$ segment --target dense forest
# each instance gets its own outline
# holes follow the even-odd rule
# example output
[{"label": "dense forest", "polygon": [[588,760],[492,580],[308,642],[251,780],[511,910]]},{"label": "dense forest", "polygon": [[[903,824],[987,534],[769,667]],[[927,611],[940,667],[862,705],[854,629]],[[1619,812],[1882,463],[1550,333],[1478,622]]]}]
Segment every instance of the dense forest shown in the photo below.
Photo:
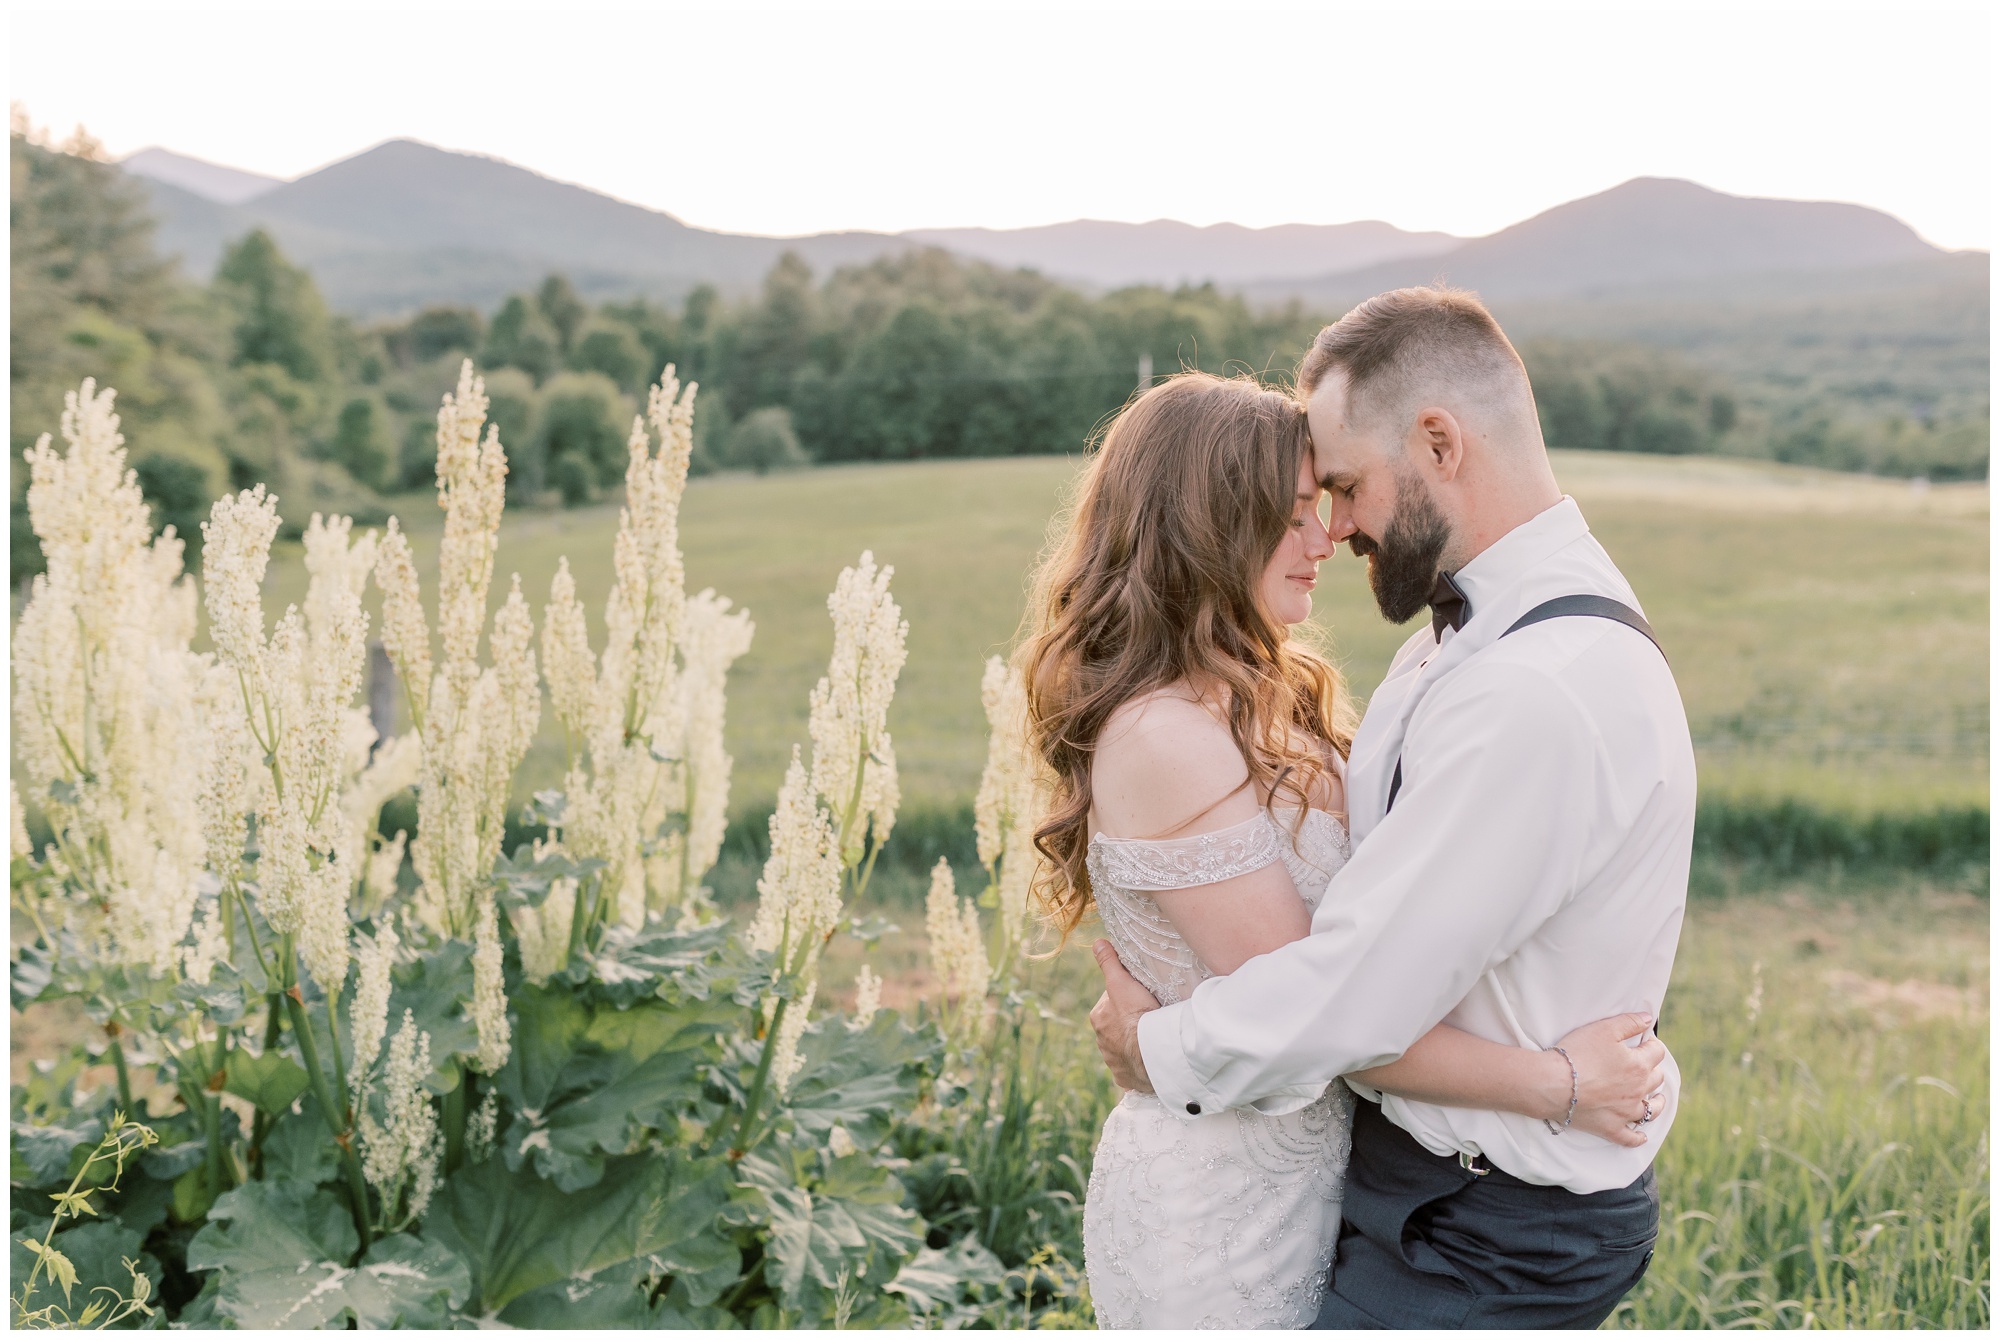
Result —
[{"label": "dense forest", "polygon": [[[695,469],[768,469],[822,462],[1076,451],[1143,378],[1188,366],[1284,379],[1327,314],[1288,308],[1260,311],[1212,286],[1084,294],[1042,277],[922,250],[817,277],[793,255],[778,262],[756,296],[734,302],[705,287],[674,309],[644,300],[589,305],[558,275],[493,311],[432,307],[398,321],[362,325],[329,311],[309,276],[260,231],[237,240],[204,285],[157,256],[143,192],[85,140],[50,146],[18,131],[11,138],[13,565],[16,580],[40,564],[23,519],[22,451],[59,420],[63,394],[88,375],[115,387],[139,477],[159,521],[195,541],[212,497],[261,480],[286,497],[288,518],[335,509],[369,519],[385,511],[384,497],[430,483],[434,408],[466,355],[479,360],[513,467],[508,486],[523,502],[586,502],[619,481],[630,415],[665,363],[701,384]],[[1551,446],[1674,453],[1715,451],[1937,479],[1985,476],[1988,418],[1982,403],[1950,421],[1856,418],[1811,396],[1776,402],[1668,349],[1615,340],[1535,339],[1523,343]]]}]

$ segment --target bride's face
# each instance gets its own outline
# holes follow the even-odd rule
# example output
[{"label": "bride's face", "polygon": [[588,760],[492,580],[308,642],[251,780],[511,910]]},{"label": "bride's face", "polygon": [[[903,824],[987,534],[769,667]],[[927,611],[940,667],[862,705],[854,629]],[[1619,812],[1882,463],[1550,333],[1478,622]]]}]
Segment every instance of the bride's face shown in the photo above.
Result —
[{"label": "bride's face", "polygon": [[1314,475],[1312,455],[1308,452],[1300,466],[1292,522],[1267,565],[1260,583],[1260,594],[1266,609],[1275,619],[1289,626],[1309,618],[1319,564],[1332,555],[1334,545],[1321,514],[1322,492]]}]

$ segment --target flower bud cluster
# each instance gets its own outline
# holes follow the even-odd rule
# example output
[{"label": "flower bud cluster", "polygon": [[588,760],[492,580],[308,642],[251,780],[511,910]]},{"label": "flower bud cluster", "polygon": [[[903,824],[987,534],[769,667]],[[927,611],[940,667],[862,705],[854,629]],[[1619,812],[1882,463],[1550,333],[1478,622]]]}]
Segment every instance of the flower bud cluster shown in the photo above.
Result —
[{"label": "flower bud cluster", "polygon": [[46,559],[46,571],[34,579],[12,641],[15,753],[32,799],[55,834],[46,860],[65,891],[64,924],[81,944],[122,964],[162,973],[177,967],[196,910],[206,851],[199,793],[185,778],[206,768],[209,749],[196,701],[208,660],[189,650],[195,627],[195,587],[182,575],[182,543],[170,528],[153,538],[148,509],[127,460],[112,391],[87,380],[67,398],[60,428],[68,450],[57,452],[46,434],[26,453],[28,517]]},{"label": "flower bud cluster", "polygon": [[1011,949],[1022,944],[1032,882],[1040,857],[1034,845],[1034,831],[1046,808],[1046,789],[1042,779],[1042,765],[1028,744],[1026,691],[1019,675],[998,656],[988,659],[982,681],[981,695],[989,727],[988,755],[975,802],[975,832],[978,854],[997,896],[1003,943]]},{"label": "flower bud cluster", "polygon": [[[409,540],[392,521],[372,570],[384,597],[384,644],[405,688],[418,729],[418,835],[409,852],[419,880],[414,911],[436,933],[473,940],[473,1018],[478,1030],[478,1065],[490,1073],[503,1065],[511,1045],[501,967],[503,954],[489,876],[501,853],[511,781],[539,726],[541,703],[532,621],[516,575],[504,603],[491,619],[487,666],[479,662],[480,640],[488,634],[487,604],[505,494],[506,457],[496,429],[485,423],[488,404],[483,382],[465,361],[456,390],[445,397],[437,418],[438,498],[446,518],[439,551],[438,628],[441,658],[434,664]],[[409,764],[385,748],[379,785],[397,781]]]},{"label": "flower bud cluster", "polygon": [[[771,852],[758,883],[759,904],[746,936],[751,947],[777,955],[778,971],[804,987],[787,1009],[774,1042],[773,1081],[780,1094],[798,1066],[797,1048],[816,991],[819,955],[842,916],[841,883],[844,869],[831,819],[812,792],[796,745],[769,825]],[[765,1018],[774,1016],[776,1000],[766,998]]]},{"label": "flower bud cluster", "polygon": [[633,928],[676,907],[695,914],[699,881],[718,856],[730,769],[721,744],[722,686],[729,664],[747,648],[752,625],[709,591],[690,604],[678,539],[678,516],[692,450],[693,383],[682,387],[670,365],[650,393],[647,413],[635,418],[629,440],[624,503],[614,547],[614,581],[605,610],[606,642],[601,656],[590,650],[585,614],[565,561],[553,580],[542,640],[555,713],[565,728],[571,752],[561,830],[564,847],[577,856],[606,862],[601,878],[616,922]]},{"label": "flower bud cluster", "polygon": [[675,760],[679,766],[668,769],[669,809],[685,815],[685,829],[660,851],[654,885],[664,889],[666,903],[682,907],[684,916],[702,913],[708,904],[698,881],[718,860],[726,830],[732,761],[725,748],[726,678],[730,667],[751,645],[754,628],[747,611],[731,611],[731,601],[707,588],[687,602],[679,639],[680,666],[650,723],[653,757]]},{"label": "flower bud cluster", "polygon": [[400,944],[392,916],[381,919],[374,937],[363,939],[358,952],[359,967],[356,991],[351,1009],[352,1059],[349,1069],[349,1082],[357,1094],[367,1091],[371,1071],[386,1033],[393,969]]},{"label": "flower bud cluster", "polygon": [[835,630],[829,669],[810,695],[809,732],[813,747],[812,786],[832,811],[847,864],[858,864],[870,838],[878,848],[889,836],[900,797],[894,750],[885,719],[905,660],[908,626],[888,591],[894,567],[877,568],[872,552],[864,552],[857,566],[843,569],[827,602]]},{"label": "flower bud cluster", "polygon": [[400,1028],[391,1043],[382,1081],[382,1104],[386,1119],[379,1122],[365,1105],[359,1117],[363,1174],[381,1198],[383,1218],[394,1228],[421,1219],[436,1189],[444,1143],[425,1082],[432,1071],[429,1034],[416,1028],[412,1011],[406,1010]]},{"label": "flower bud cluster", "polygon": [[853,1016],[848,1026],[851,1030],[862,1031],[869,1027],[880,1008],[882,982],[869,965],[864,963],[857,973],[855,1002]]},{"label": "flower bud cluster", "polygon": [[942,857],[934,868],[926,900],[926,926],[932,970],[943,996],[958,999],[962,1010],[982,1002],[992,975],[975,903],[957,897],[953,872],[948,861]]}]

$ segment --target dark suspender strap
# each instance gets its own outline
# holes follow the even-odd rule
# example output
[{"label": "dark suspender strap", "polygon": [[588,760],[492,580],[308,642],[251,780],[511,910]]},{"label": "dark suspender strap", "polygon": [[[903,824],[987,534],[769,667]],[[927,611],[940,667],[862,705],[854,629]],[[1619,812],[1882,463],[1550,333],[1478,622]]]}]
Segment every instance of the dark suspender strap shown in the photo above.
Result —
[{"label": "dark suspender strap", "polygon": [[1665,657],[1665,652],[1647,621],[1636,611],[1618,601],[1598,595],[1580,594],[1555,598],[1533,608],[1519,619],[1502,634],[1503,638],[1528,626],[1554,618],[1575,616],[1603,618],[1625,625],[1644,635]]},{"label": "dark suspender strap", "polygon": [[[1638,612],[1618,601],[1598,595],[1581,594],[1556,598],[1534,607],[1501,634],[1502,638],[1531,625],[1559,617],[1594,617],[1608,619],[1631,628],[1645,636],[1665,657],[1665,653],[1646,620]],[[1392,810],[1402,785],[1402,761],[1399,755],[1389,789],[1385,815]]]}]

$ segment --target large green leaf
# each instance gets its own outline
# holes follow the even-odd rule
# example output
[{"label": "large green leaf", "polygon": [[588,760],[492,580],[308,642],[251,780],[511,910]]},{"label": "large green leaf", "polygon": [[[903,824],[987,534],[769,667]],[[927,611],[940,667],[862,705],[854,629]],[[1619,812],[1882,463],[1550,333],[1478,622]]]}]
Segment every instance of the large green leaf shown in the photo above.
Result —
[{"label": "large green leaf", "polygon": [[[123,1263],[133,1259],[148,1280],[147,1294],[156,1298],[161,1278],[159,1262],[142,1251],[144,1234],[115,1221],[85,1222],[58,1234],[51,1245],[75,1270],[75,1282],[67,1294],[45,1266],[32,1296],[26,1300],[27,1310],[32,1311],[57,1303],[74,1320],[93,1299],[110,1305],[113,1292],[120,1298],[129,1298],[135,1292],[131,1273]],[[11,1280],[16,1300],[35,1263],[35,1254],[24,1242],[31,1237],[38,1243],[47,1232],[46,1222],[36,1228],[16,1232],[12,1238]]]},{"label": "large green leaf", "polygon": [[691,1108],[698,1093],[702,1069],[719,1055],[716,1037],[739,1021],[739,1010],[726,1000],[643,1001],[627,1009],[601,1007],[587,1014],[572,992],[525,990],[518,993],[515,1050],[497,1080],[521,1116],[508,1130],[504,1153],[511,1169],[531,1159],[537,1171],[569,1192],[593,1185],[603,1176],[604,1159],[630,1151],[649,1128],[667,1128],[677,1113]]},{"label": "large green leaf", "polygon": [[897,1114],[911,1109],[926,1078],[939,1066],[943,1042],[934,1027],[911,1028],[893,1011],[881,1011],[866,1030],[852,1030],[833,1019],[825,1020],[800,1040],[801,1070],[788,1089],[783,1104],[800,1130],[821,1135],[837,1124],[866,1145],[883,1139]]},{"label": "large green leaf", "polygon": [[655,1301],[651,1296],[659,1271],[650,1260],[635,1260],[599,1272],[586,1279],[569,1279],[546,1285],[522,1295],[503,1310],[498,1320],[521,1329],[719,1329],[733,1326],[731,1314],[712,1306],[690,1305],[676,1286]]},{"label": "large green leaf", "polygon": [[239,1048],[229,1052],[226,1063],[226,1090],[250,1101],[268,1115],[285,1113],[310,1085],[308,1074],[302,1066],[274,1050],[255,1056]]},{"label": "large green leaf", "polygon": [[104,1135],[104,1123],[92,1118],[65,1124],[12,1123],[10,1180],[17,1185],[33,1187],[65,1186]]},{"label": "large green leaf", "polygon": [[547,853],[536,859],[531,848],[523,845],[511,857],[502,855],[495,864],[493,871],[496,898],[504,911],[520,907],[539,907],[547,898],[556,882],[563,879],[582,881],[605,868],[606,862],[596,859],[577,860],[559,852]]},{"label": "large green leaf", "polygon": [[222,1272],[216,1310],[245,1327],[278,1328],[324,1326],[340,1316],[345,1306],[339,1286],[359,1241],[349,1213],[327,1192],[269,1181],[248,1183],[220,1196],[209,1210],[209,1221],[188,1244],[187,1268]]},{"label": "large green leaf", "polygon": [[588,976],[599,996],[621,1006],[655,994],[665,998],[706,999],[716,985],[734,981],[735,973],[715,959],[729,942],[731,929],[726,922],[681,931],[660,920],[640,928],[614,927],[606,933],[598,951],[579,961],[571,976]]},{"label": "large green leaf", "polygon": [[765,1192],[770,1210],[765,1279],[786,1311],[818,1315],[819,1293],[872,1284],[880,1287],[922,1244],[922,1220],[902,1205],[903,1191],[896,1179],[864,1153],[829,1160],[824,1174],[810,1187],[796,1183],[780,1150],[780,1158],[751,1157],[741,1161],[744,1178]]},{"label": "large green leaf", "polygon": [[906,1297],[915,1311],[936,1325],[942,1322],[966,1322],[979,1315],[987,1292],[1004,1284],[1005,1265],[970,1232],[946,1249],[923,1248],[901,1268],[886,1290]]},{"label": "large green leaf", "polygon": [[400,1233],[376,1241],[357,1265],[347,1266],[358,1242],[348,1214],[331,1194],[288,1183],[253,1182],[219,1197],[211,1211],[211,1222],[188,1244],[188,1268],[220,1272],[213,1306],[218,1314],[249,1328],[305,1328],[339,1326],[350,1316],[363,1328],[443,1326],[470,1293],[467,1266],[445,1246]]},{"label": "large green leaf", "polygon": [[571,991],[523,986],[511,995],[515,1019],[509,1058],[495,1078],[495,1087],[516,1111],[540,1111],[547,1106],[565,1067],[590,1024],[590,1011]]},{"label": "large green leaf", "polygon": [[183,978],[173,984],[172,999],[192,1013],[198,1013],[216,1025],[229,1026],[241,1022],[251,1008],[251,1001],[263,996],[264,980],[261,969],[254,969],[256,976],[248,981],[227,961],[213,965],[207,983]]},{"label": "large green leaf", "polygon": [[453,1057],[473,1055],[479,1046],[476,1027],[464,1009],[472,994],[471,945],[454,939],[410,964],[398,968],[393,975],[388,1020],[391,1033],[400,1027],[405,1010],[412,1013],[415,1027],[430,1034],[430,1053],[437,1073],[433,1083],[443,1083],[445,1075],[456,1076]]},{"label": "large green leaf", "polygon": [[289,1182],[303,1189],[334,1179],[338,1171],[338,1153],[315,1102],[308,1097],[303,1104],[303,1111],[282,1116],[268,1134],[263,1147],[263,1175],[266,1181]]},{"label": "large green leaf", "polygon": [[435,1328],[448,1325],[451,1312],[464,1304],[470,1293],[470,1274],[464,1262],[440,1243],[423,1241],[408,1234],[397,1234],[374,1241],[359,1266],[342,1280],[341,1298],[360,1329]]},{"label": "large green leaf", "polygon": [[119,1192],[107,1198],[107,1214],[115,1216],[120,1223],[144,1237],[167,1218],[171,1204],[172,1182],[159,1180],[140,1170],[127,1172],[121,1179]]},{"label": "large green leaf", "polygon": [[658,1258],[663,1270],[700,1269],[713,1253],[705,1238],[715,1232],[716,1215],[729,1198],[732,1179],[721,1159],[694,1160],[674,1151],[613,1159],[600,1186],[570,1194],[526,1169],[509,1170],[502,1160],[491,1158],[454,1173],[426,1218],[426,1234],[452,1247],[471,1267],[481,1313],[492,1313],[532,1290],[646,1256]]},{"label": "large green leaf", "polygon": [[199,1130],[190,1130],[191,1123],[172,1124],[160,1123],[154,1127],[161,1142],[141,1155],[139,1166],[151,1177],[170,1181],[202,1163],[206,1156],[207,1146],[205,1138]]}]

